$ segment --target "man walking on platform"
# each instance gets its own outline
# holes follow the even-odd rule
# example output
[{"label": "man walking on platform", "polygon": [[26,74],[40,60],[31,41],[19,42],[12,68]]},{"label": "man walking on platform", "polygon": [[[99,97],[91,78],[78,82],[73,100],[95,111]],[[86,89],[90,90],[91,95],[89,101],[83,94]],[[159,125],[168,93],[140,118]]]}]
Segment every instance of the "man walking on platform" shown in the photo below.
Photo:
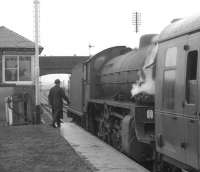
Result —
[{"label": "man walking on platform", "polygon": [[55,81],[55,86],[50,89],[48,97],[49,104],[51,105],[52,111],[53,122],[52,125],[54,128],[59,127],[60,127],[61,120],[63,117],[63,99],[67,101],[68,105],[70,103],[68,98],[65,94],[64,90],[60,87],[60,81],[61,80],[57,79]]}]

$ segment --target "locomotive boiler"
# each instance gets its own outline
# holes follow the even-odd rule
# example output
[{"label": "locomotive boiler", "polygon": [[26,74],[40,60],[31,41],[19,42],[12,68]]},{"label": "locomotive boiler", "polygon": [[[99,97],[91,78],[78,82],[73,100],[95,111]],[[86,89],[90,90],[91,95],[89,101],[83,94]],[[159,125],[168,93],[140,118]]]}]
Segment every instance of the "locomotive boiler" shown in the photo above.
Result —
[{"label": "locomotive boiler", "polygon": [[[98,85],[101,90],[99,90],[100,94],[101,95],[96,98],[113,99],[111,100],[123,101],[128,102],[132,98],[139,92],[149,93],[150,95],[154,95],[154,81],[155,68],[152,67],[155,57],[154,51],[156,51],[156,45],[153,43],[157,36],[153,34],[152,35],[148,35],[144,35],[140,40],[140,44],[139,48],[131,51],[125,54],[114,58],[105,63],[99,71],[100,75],[99,81]],[[130,90],[132,89],[133,84],[136,84],[133,86],[137,87],[137,84],[143,85],[145,80],[148,80],[149,87],[145,88],[144,89],[131,94]],[[149,68],[150,70],[146,69]],[[152,102],[153,104],[153,99]]]},{"label": "locomotive boiler", "polygon": [[200,72],[199,68],[200,34],[200,16],[193,16],[185,19],[174,20],[158,35],[145,35],[141,38],[139,48],[133,50],[124,46],[112,47],[105,50],[95,55],[85,62],[75,67],[72,71],[70,82],[70,94],[71,104],[69,108],[69,114],[73,116],[74,120],[78,122],[88,130],[116,148],[130,156],[139,162],[143,162],[154,161],[153,171],[167,171],[171,172],[192,171],[196,172],[200,170],[199,120],[200,112],[199,100],[200,94]]}]

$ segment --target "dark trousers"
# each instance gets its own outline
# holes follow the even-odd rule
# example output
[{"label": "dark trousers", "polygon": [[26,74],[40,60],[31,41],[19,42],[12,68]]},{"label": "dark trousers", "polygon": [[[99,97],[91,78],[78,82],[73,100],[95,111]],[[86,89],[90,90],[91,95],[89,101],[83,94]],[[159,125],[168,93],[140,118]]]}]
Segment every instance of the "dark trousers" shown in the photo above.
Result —
[{"label": "dark trousers", "polygon": [[63,119],[63,110],[59,108],[60,109],[52,109],[53,123],[52,125],[55,127],[55,123],[57,123],[58,127],[60,127],[61,119]]}]

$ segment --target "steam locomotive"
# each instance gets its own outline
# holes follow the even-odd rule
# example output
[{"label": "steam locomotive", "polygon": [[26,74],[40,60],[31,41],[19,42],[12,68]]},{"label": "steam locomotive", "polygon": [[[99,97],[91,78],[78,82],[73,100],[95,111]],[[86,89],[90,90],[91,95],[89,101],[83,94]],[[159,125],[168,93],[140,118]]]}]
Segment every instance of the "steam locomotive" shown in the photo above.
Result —
[{"label": "steam locomotive", "polygon": [[78,65],[72,70],[72,74],[70,80],[70,96],[71,104],[68,110],[68,114],[76,121],[88,130],[116,148],[141,163],[150,161],[154,162],[153,171],[200,171],[200,154],[199,133],[200,129],[199,125],[200,109],[199,105],[200,89],[199,85],[200,77],[199,63],[200,39],[200,16],[195,16],[184,19],[174,20],[158,35],[151,34],[142,36],[140,40],[140,44],[138,49],[133,49],[123,46],[112,47],[104,50],[83,63]]}]

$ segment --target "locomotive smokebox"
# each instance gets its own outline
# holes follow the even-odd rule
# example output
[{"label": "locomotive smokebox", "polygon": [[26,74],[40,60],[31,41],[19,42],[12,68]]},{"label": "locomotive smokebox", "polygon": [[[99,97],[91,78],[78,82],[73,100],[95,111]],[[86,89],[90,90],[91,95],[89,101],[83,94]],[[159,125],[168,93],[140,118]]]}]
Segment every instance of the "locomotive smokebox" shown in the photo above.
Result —
[{"label": "locomotive smokebox", "polygon": [[144,63],[140,70],[137,72],[139,79],[135,82],[137,83],[133,83],[131,91],[132,97],[138,102],[143,102],[141,101],[148,102],[154,102],[155,87],[155,61],[157,53],[158,47],[158,46],[156,43],[157,36],[153,34],[149,35],[145,35],[141,37],[140,43],[140,47],[143,47],[144,50],[147,51],[145,58]]}]

